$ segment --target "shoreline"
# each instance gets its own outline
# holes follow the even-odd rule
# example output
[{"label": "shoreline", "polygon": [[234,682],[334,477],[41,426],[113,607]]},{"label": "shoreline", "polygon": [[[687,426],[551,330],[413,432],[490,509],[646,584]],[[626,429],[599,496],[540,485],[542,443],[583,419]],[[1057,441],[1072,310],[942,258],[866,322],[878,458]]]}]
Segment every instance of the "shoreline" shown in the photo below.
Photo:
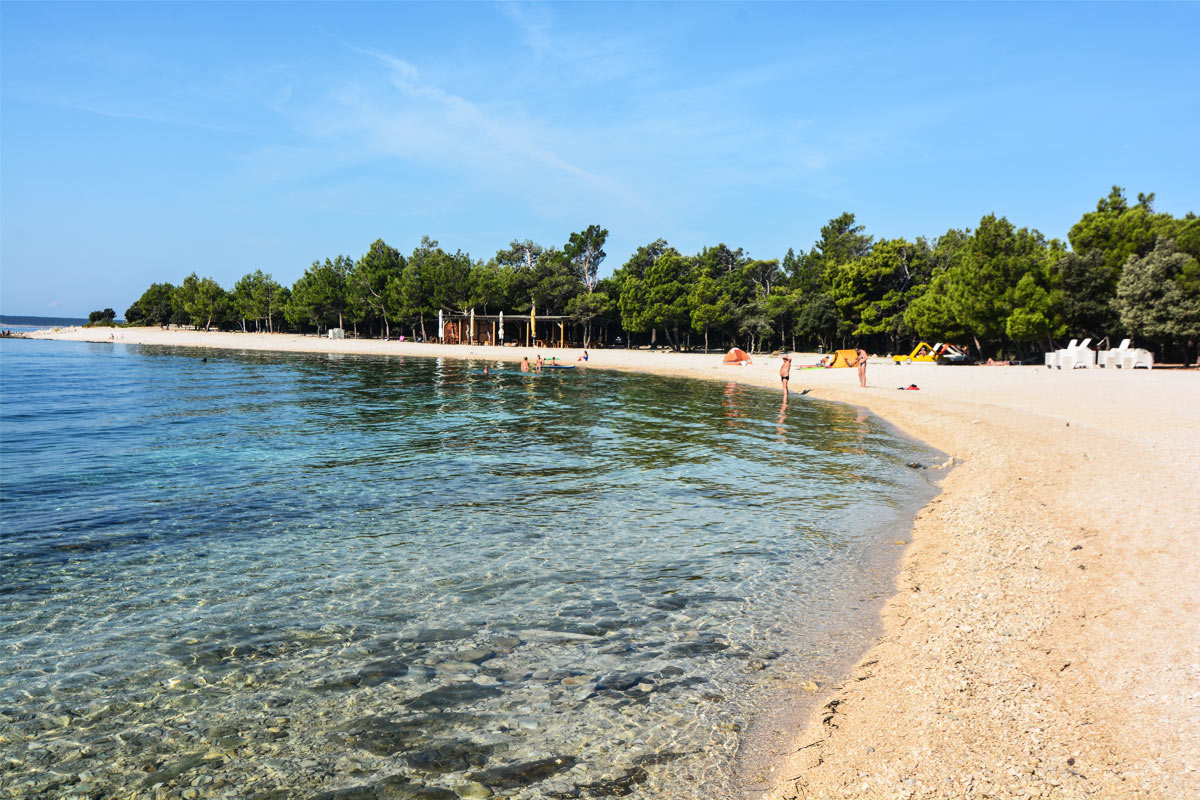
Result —
[{"label": "shoreline", "polygon": [[[867,389],[859,389],[854,369],[804,370],[817,357],[801,353],[792,372],[792,403],[803,388],[817,398],[859,406],[953,458],[956,467],[937,479],[943,492],[917,514],[891,595],[884,600],[876,639],[837,686],[821,686],[806,723],[767,732],[791,755],[754,778],[772,800],[818,797],[1189,797],[1200,778],[1200,605],[1193,596],[1200,579],[1200,509],[1194,482],[1200,473],[1200,371],[1061,371],[1035,367],[949,367],[869,361]],[[139,344],[222,349],[462,358],[512,362],[537,352],[534,348],[403,343],[276,334],[211,333],[150,328],[72,328],[26,334],[28,338]],[[723,366],[720,355],[592,349],[589,367],[736,382],[779,390],[779,357],[755,356],[753,367]],[[541,353],[576,365],[579,351],[547,349]],[[895,391],[913,382],[921,391]]]}]

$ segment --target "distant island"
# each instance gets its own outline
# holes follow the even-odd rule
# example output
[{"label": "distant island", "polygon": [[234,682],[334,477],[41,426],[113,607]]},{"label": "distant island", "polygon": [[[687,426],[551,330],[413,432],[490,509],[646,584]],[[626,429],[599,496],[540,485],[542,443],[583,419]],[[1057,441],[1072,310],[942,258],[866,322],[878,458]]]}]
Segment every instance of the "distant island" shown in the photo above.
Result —
[{"label": "distant island", "polygon": [[24,316],[0,315],[0,326],[25,326],[48,327],[58,327],[79,326],[87,324],[88,320],[84,318],[54,317],[42,316]]}]

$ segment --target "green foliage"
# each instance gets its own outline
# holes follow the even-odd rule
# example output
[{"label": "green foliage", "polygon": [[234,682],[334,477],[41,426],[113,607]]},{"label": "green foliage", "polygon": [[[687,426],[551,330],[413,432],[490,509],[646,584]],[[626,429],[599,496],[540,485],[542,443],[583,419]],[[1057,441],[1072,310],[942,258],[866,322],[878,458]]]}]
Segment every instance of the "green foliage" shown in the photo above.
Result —
[{"label": "green foliage", "polygon": [[1118,285],[1118,308],[1122,324],[1131,335],[1162,344],[1178,339],[1193,341],[1200,338],[1200,265],[1195,258],[1179,250],[1174,241],[1164,237],[1159,239],[1154,249],[1144,257],[1130,256]]},{"label": "green foliage", "polygon": [[172,322],[176,287],[169,283],[155,283],[150,286],[132,306],[127,309],[125,316],[127,323],[133,324],[165,326]]},{"label": "green foliage", "polygon": [[94,311],[89,314],[88,326],[114,326],[115,322],[116,312],[110,308],[105,308],[107,309]]},{"label": "green foliage", "polygon": [[502,265],[494,259],[487,263],[478,263],[472,267],[469,280],[470,284],[468,303],[470,307],[479,308],[486,314],[516,307],[512,299],[515,280],[515,271],[510,267]]},{"label": "green foliage", "polygon": [[630,276],[640,278],[644,276],[646,270],[650,268],[659,257],[671,249],[666,240],[660,238],[646,245],[640,247],[622,268],[622,272]]},{"label": "green foliage", "polygon": [[704,335],[706,354],[709,349],[709,337],[710,331],[728,326],[734,317],[735,310],[732,300],[727,293],[723,291],[717,281],[708,274],[702,274],[692,283],[687,302],[691,329]]},{"label": "green foliage", "polygon": [[566,313],[575,317],[584,323],[584,346],[589,348],[591,341],[591,333],[594,322],[612,315],[616,306],[610,294],[602,288],[603,282],[598,282],[593,291],[575,295],[567,304]]},{"label": "green foliage", "polygon": [[832,284],[832,273],[839,265],[851,262],[864,257],[870,252],[874,238],[864,234],[865,227],[856,223],[855,215],[847,212],[831,220],[821,230],[821,238],[815,245],[809,256],[813,268],[821,271],[826,285]]},{"label": "green foliage", "polygon": [[687,293],[685,289],[691,268],[690,262],[672,248],[668,248],[644,268],[644,273],[640,278],[627,273],[622,284],[618,302],[623,326],[626,330],[643,333],[661,329],[670,337],[673,345],[678,347],[677,329],[688,324]]},{"label": "green foliage", "polygon": [[543,252],[536,262],[532,273],[521,272],[520,276],[524,281],[518,280],[518,289],[525,289],[525,295],[530,298],[540,313],[549,314],[562,314],[573,297],[581,291],[582,287],[571,262],[565,257],[564,253],[556,248],[552,248]]},{"label": "green foliage", "polygon": [[597,225],[591,225],[583,232],[570,234],[568,243],[564,249],[564,255],[571,264],[578,279],[582,282],[588,293],[592,293],[596,289],[598,268],[606,256],[603,248],[609,232]]},{"label": "green foliage", "polygon": [[211,329],[212,325],[221,319],[229,305],[229,296],[225,291],[214,279],[207,277],[200,279],[194,271],[186,278],[181,286],[176,290],[175,305],[186,314],[187,321],[198,328],[203,326],[206,331]]},{"label": "green foliage", "polygon": [[923,339],[959,340],[970,336],[982,352],[984,342],[996,343],[1032,341],[1050,334],[1056,327],[1056,314],[1053,308],[1048,264],[1062,253],[1059,242],[1048,242],[1037,230],[1017,229],[1006,219],[987,214],[969,238],[953,231],[934,248],[931,260],[935,265],[928,289],[912,301],[903,315],[904,323]]},{"label": "green foliage", "polygon": [[980,353],[1051,341],[1064,334],[1097,338],[1113,335],[1121,325],[1155,341],[1194,337],[1200,284],[1200,222],[1192,212],[1180,219],[1153,211],[1154,194],[1140,194],[1133,206],[1118,186],[1070,229],[1072,251],[1032,229],[1018,229],[1002,216],[986,215],[974,231],[951,229],[935,240],[874,239],[849,211],[828,221],[807,253],[789,249],[783,259],[753,259],[741,249],[721,243],[685,257],[660,238],[641,247],[609,279],[598,278],[608,231],[597,224],[571,234],[561,250],[517,238],[484,264],[424,236],[409,258],[378,239],[356,263],[344,256],[314,262],[290,290],[259,270],[242,277],[228,296],[213,280],[190,275],[180,287],[154,283],[125,313],[130,324],[192,323],[207,328],[239,319],[244,329],[252,319],[258,329],[276,330],[282,316],[292,326],[366,324],[368,333],[389,334],[394,323],[423,327],[440,310],[526,313],[535,305],[539,315],[568,314],[581,324],[587,344],[595,327],[618,324],[644,342],[665,335],[676,348],[691,344],[690,333],[703,334],[705,350],[717,342],[744,341],[750,347],[861,344],[871,349],[907,350],[909,337],[974,344]]},{"label": "green foliage", "polygon": [[1072,336],[1100,339],[1117,331],[1116,286],[1120,271],[1109,266],[1101,250],[1093,248],[1082,255],[1073,252],[1064,254],[1054,262],[1050,269],[1050,277],[1054,292],[1053,303],[1061,320],[1061,328]]},{"label": "green foliage", "polygon": [[953,279],[948,268],[941,268],[934,274],[926,291],[912,302],[903,314],[904,323],[918,338],[945,341],[961,341],[968,337],[967,330],[957,317],[948,288]]},{"label": "green foliage", "polygon": [[1043,286],[1034,272],[1027,272],[1019,280],[1013,292],[1014,305],[1005,323],[1005,332],[1010,339],[1020,342],[1034,342],[1048,339],[1054,329],[1055,324],[1050,292]]},{"label": "green foliage", "polygon": [[245,319],[253,319],[259,328],[273,333],[277,319],[281,317],[291,291],[274,280],[270,274],[264,274],[260,269],[242,277],[235,285],[231,295],[231,306],[236,316],[242,320],[242,326],[245,330]]},{"label": "green foliage", "polygon": [[834,264],[830,268],[831,286],[830,293],[842,318],[852,326],[850,334],[857,337],[885,335],[894,343],[904,330],[903,313],[910,303],[923,292],[932,270],[932,259],[928,244],[921,240],[914,244],[901,239],[880,241],[861,257]]},{"label": "green foliage", "polygon": [[399,277],[389,280],[387,294],[388,307],[397,319],[419,326],[426,337],[425,319],[436,319],[438,310],[465,310],[470,307],[472,292],[472,274],[475,267],[467,254],[460,251],[450,254],[444,251],[436,241],[426,235],[402,268]]},{"label": "green foliage", "polygon": [[1170,215],[1153,213],[1154,194],[1139,194],[1137,205],[1130,208],[1121,187],[1113,186],[1109,195],[1098,202],[1096,211],[1086,214],[1071,228],[1068,238],[1075,253],[1085,255],[1093,249],[1102,252],[1105,265],[1116,274],[1131,256],[1143,256],[1152,250],[1159,236],[1172,236],[1176,223]]},{"label": "green foliage", "polygon": [[314,261],[292,288],[291,296],[285,310],[286,317],[294,325],[312,324],[318,327],[329,326],[344,327],[344,317],[350,303],[348,282],[354,263],[348,256],[340,255],[333,260],[325,259],[324,263]]},{"label": "green foliage", "polygon": [[383,322],[385,337],[390,337],[389,313],[393,311],[389,286],[400,279],[406,261],[398,250],[389,246],[381,239],[377,239],[355,264],[348,277],[347,283],[351,304],[368,315]]}]

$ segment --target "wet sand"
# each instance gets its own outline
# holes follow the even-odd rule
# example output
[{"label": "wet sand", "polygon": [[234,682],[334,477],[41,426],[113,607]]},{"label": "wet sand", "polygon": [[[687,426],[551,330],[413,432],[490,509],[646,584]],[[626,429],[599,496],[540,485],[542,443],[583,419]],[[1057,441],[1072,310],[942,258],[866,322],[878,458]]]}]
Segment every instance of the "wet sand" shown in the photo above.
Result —
[{"label": "wet sand", "polygon": [[[882,613],[880,638],[841,681],[809,695],[797,686],[791,715],[786,707],[759,732],[763,751],[783,756],[749,760],[748,795],[784,798],[1200,798],[1200,419],[1200,371],[1047,370],[1043,367],[952,367],[871,360],[866,389],[859,388],[855,369],[804,370],[816,355],[794,356],[791,403],[806,402],[798,394],[862,406],[954,458],[954,468],[940,473],[941,494],[917,515],[894,590]],[[147,344],[208,348],[455,357],[515,361],[537,349],[321,339],[310,336],[76,328],[33,334],[38,338]],[[722,366],[720,355],[594,349],[586,366],[737,382],[779,389],[779,357],[756,357],[750,367]],[[577,365],[578,350],[541,350]],[[913,383],[920,391],[896,391]]]}]

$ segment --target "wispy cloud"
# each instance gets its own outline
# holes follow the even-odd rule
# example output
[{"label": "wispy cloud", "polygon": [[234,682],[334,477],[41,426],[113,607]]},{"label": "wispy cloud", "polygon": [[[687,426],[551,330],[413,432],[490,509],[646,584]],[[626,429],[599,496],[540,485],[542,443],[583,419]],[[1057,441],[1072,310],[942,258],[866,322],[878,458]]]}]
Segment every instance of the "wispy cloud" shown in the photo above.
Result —
[{"label": "wispy cloud", "polygon": [[650,39],[635,34],[615,35],[609,30],[602,36],[593,31],[567,30],[557,24],[552,6],[543,3],[503,2],[495,6],[516,28],[529,55],[542,68],[548,63],[569,71],[569,79],[601,83],[641,76],[653,79],[662,60],[660,48]]},{"label": "wispy cloud", "polygon": [[[381,157],[397,158],[447,171],[462,180],[501,179],[515,195],[565,191],[570,187],[623,204],[638,205],[641,201],[617,179],[591,169],[562,154],[560,144],[571,139],[572,131],[561,131],[526,114],[519,106],[496,99],[487,107],[426,80],[417,67],[392,53],[349,45],[352,50],[383,69],[375,73],[344,81],[298,113],[303,132],[321,148],[339,147],[342,154],[336,160],[364,160]],[[303,149],[279,148],[259,154],[287,170],[286,161],[295,158],[297,168],[305,156]]]}]

